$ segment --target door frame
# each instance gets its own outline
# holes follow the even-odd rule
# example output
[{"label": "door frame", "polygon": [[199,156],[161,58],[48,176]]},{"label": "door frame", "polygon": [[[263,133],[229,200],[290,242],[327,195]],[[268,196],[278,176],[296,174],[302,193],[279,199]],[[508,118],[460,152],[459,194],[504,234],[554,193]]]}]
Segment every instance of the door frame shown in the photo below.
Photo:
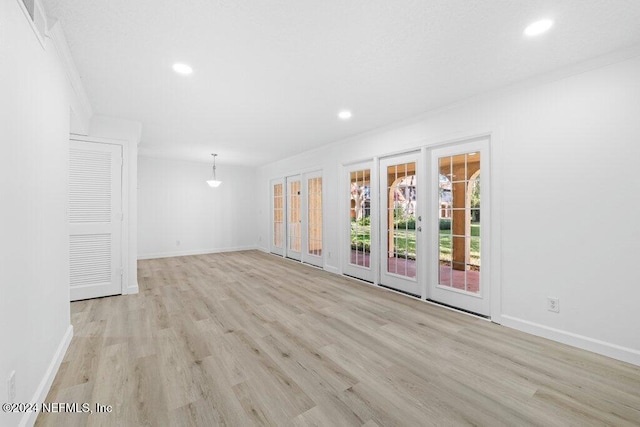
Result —
[{"label": "door frame", "polygon": [[[431,146],[425,149],[425,157],[429,170],[429,184],[430,195],[428,201],[429,236],[437,236],[424,243],[429,247],[428,256],[425,261],[428,272],[424,280],[423,299],[449,305],[455,308],[493,318],[498,317],[495,312],[495,307],[500,305],[493,302],[493,298],[500,299],[496,294],[497,285],[492,281],[493,247],[493,240],[495,236],[492,230],[493,218],[492,207],[495,203],[492,198],[492,188],[493,184],[491,164],[492,160],[491,150],[492,146],[490,134]],[[480,233],[482,267],[480,277],[480,295],[475,295],[462,291],[446,288],[438,284],[439,261],[437,257],[439,250],[439,215],[431,215],[439,210],[439,193],[434,190],[434,185],[439,179],[439,168],[437,164],[440,151],[449,151],[448,155],[452,155],[478,151],[482,152],[480,169],[482,176],[482,181],[487,183],[482,189],[482,217],[487,219],[482,221]],[[454,294],[470,298],[471,306],[459,307],[454,301],[458,298]],[[442,292],[451,292],[452,297],[442,299]]]},{"label": "door frame", "polygon": [[[378,195],[379,203],[378,207],[379,217],[378,266],[379,274],[378,284],[402,292],[408,293],[418,298],[423,296],[423,274],[424,270],[422,265],[420,255],[425,247],[423,234],[418,227],[424,227],[425,221],[419,222],[418,218],[424,210],[424,203],[422,191],[421,166],[423,162],[422,149],[386,156],[380,159],[377,166],[378,170]],[[387,272],[388,232],[387,228],[388,214],[387,202],[382,200],[384,190],[385,199],[389,200],[386,193],[387,183],[387,174],[380,171],[392,164],[411,163],[415,161],[416,187],[416,260],[415,265],[416,271],[415,280]],[[385,262],[381,259],[385,256]]]},{"label": "door frame", "polygon": [[[379,250],[380,246],[379,239],[379,199],[378,186],[379,182],[378,178],[379,162],[377,157],[371,159],[342,165],[342,190],[340,194],[342,208],[340,210],[343,220],[339,221],[342,226],[338,229],[343,237],[338,241],[342,242],[342,249],[344,252],[341,257],[341,273],[375,284],[379,284]],[[369,268],[351,264],[350,259],[351,255],[350,248],[351,244],[350,233],[351,229],[350,212],[350,202],[345,203],[347,194],[350,194],[350,186],[351,182],[350,177],[351,172],[369,168],[370,172],[370,262]]]}]

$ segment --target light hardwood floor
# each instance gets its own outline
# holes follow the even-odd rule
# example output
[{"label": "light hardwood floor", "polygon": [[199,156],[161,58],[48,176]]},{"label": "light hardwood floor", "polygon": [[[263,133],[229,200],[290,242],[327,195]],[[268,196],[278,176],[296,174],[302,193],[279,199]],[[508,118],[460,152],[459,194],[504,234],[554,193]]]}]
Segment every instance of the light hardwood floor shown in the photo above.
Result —
[{"label": "light hardwood floor", "polygon": [[516,425],[640,425],[640,368],[519,332],[258,251],[242,252],[139,261],[140,294],[74,302],[71,306],[75,335],[46,401],[113,404],[112,414],[40,414],[38,426],[110,426],[319,425],[323,426]]}]

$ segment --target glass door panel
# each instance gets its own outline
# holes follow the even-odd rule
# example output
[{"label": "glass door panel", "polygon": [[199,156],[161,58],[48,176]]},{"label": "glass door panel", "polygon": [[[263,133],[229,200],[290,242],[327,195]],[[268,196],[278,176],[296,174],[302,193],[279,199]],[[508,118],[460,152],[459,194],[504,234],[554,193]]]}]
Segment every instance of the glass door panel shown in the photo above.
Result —
[{"label": "glass door panel", "polygon": [[440,225],[439,256],[439,285],[473,293],[479,293],[480,250],[479,243],[480,217],[480,153],[475,153],[441,157],[437,160],[439,164],[439,192],[440,212],[444,211],[446,216],[439,219]]},{"label": "glass door panel", "polygon": [[319,172],[304,174],[306,185],[306,209],[307,213],[306,236],[306,251],[304,255],[303,261],[321,267],[323,264],[323,219],[322,178]]},{"label": "glass door panel", "polygon": [[287,192],[287,247],[286,256],[297,260],[301,260],[302,239],[301,196],[301,184],[300,175],[286,178]]},{"label": "glass door panel", "polygon": [[313,255],[322,256],[322,177],[317,177],[308,179],[308,237],[308,253]]},{"label": "glass door panel", "polygon": [[370,203],[370,169],[350,171],[350,209],[349,213],[350,225],[351,247],[349,259],[350,264],[362,267],[370,267],[371,228]]},{"label": "glass door panel", "polygon": [[271,251],[283,255],[284,243],[285,214],[284,207],[285,203],[284,196],[284,182],[276,182],[272,184],[272,228]]}]

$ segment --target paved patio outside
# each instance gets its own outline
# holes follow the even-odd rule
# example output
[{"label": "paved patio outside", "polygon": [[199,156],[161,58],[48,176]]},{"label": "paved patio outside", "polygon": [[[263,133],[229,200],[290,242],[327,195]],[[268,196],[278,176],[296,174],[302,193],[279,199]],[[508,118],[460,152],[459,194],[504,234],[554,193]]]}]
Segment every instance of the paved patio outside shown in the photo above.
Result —
[{"label": "paved patio outside", "polygon": [[[456,289],[465,290],[465,271],[453,270],[449,265],[440,263],[440,284],[443,286],[451,286]],[[388,259],[388,272],[414,278],[416,275],[416,261],[409,259],[392,257]],[[480,272],[475,270],[466,270],[467,280],[467,292],[478,293],[479,289]],[[350,262],[355,265],[366,267],[370,267],[370,254],[367,252],[363,252],[352,250]]]}]

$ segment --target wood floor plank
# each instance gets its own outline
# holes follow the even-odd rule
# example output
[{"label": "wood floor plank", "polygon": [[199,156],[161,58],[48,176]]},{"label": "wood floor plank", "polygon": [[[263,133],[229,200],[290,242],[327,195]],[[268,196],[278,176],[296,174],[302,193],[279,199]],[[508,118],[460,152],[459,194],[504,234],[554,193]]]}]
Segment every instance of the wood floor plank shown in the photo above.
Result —
[{"label": "wood floor plank", "polygon": [[295,346],[290,342],[283,342],[273,335],[260,339],[260,345],[280,367],[290,375],[291,379],[299,385],[306,395],[310,396],[315,403],[324,396],[343,391],[358,381],[338,365],[314,351],[309,352]]},{"label": "wood floor plank", "polygon": [[640,367],[556,343],[423,302],[405,296],[258,251],[237,252],[140,261],[138,265],[139,294],[73,302],[70,307],[75,333],[46,401],[113,405],[112,413],[43,413],[37,418],[36,426],[307,426],[520,425],[558,426],[567,425],[640,425]]}]

